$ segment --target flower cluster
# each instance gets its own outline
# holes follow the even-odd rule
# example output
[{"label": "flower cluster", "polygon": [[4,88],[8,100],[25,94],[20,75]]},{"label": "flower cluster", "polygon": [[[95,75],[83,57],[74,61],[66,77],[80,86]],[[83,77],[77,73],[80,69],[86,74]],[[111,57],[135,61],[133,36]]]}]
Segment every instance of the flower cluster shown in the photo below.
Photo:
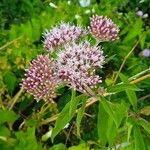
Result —
[{"label": "flower cluster", "polygon": [[53,49],[57,48],[57,47],[62,45],[68,42],[73,41],[77,39],[81,36],[87,32],[80,27],[73,25],[72,25],[68,23],[60,23],[59,25],[53,28],[49,31],[46,31],[44,34],[44,47],[49,51],[53,51]]},{"label": "flower cluster", "polygon": [[78,44],[75,43],[75,42],[68,44],[64,46],[64,50],[59,53],[56,65],[58,72],[58,76],[65,82],[73,88],[81,91],[85,91],[87,86],[91,88],[95,86],[96,84],[101,82],[101,80],[99,76],[98,75],[94,75],[94,69],[97,68],[102,68],[103,62],[104,64],[104,59],[103,52],[100,48],[96,47],[92,47],[89,42],[86,41],[86,42]]},{"label": "flower cluster", "polygon": [[56,97],[55,88],[57,84],[58,81],[54,75],[54,71],[53,73],[54,67],[54,63],[50,60],[48,55],[40,55],[36,58],[38,59],[33,60],[31,64],[29,69],[28,69],[26,74],[25,75],[26,78],[24,79],[22,84],[23,88],[27,90],[28,92],[34,96],[36,100],[43,99],[48,101],[52,101],[52,99]]},{"label": "flower cluster", "polygon": [[[91,94],[92,89],[102,82],[101,77],[95,74],[95,70],[98,68],[102,68],[104,63],[105,58],[103,54],[102,48],[98,46],[92,46],[88,41],[80,42],[79,37],[86,34],[87,31],[84,30],[80,27],[66,23],[60,23],[59,25],[44,33],[44,47],[50,52],[56,49],[57,57],[52,61],[48,55],[40,55],[37,59],[33,60],[29,69],[28,69],[22,84],[23,88],[27,90],[31,94],[38,100],[42,99],[52,101],[56,96],[55,90],[58,85],[62,83],[81,92],[84,92],[88,94]],[[99,41],[112,41],[117,39],[119,30],[117,26],[111,20],[106,17],[100,16],[93,16],[90,20],[89,32]]]},{"label": "flower cluster", "polygon": [[116,24],[114,24],[112,20],[106,17],[102,16],[96,16],[98,15],[91,17],[90,19],[90,23],[89,30],[94,37],[99,41],[101,42],[104,41],[113,41],[117,39],[118,37],[119,28],[118,28]]}]

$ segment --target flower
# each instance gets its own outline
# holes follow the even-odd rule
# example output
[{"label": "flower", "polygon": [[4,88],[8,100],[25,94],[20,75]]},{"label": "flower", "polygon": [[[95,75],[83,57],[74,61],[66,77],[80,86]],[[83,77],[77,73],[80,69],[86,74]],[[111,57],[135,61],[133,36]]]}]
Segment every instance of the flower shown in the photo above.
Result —
[{"label": "flower", "polygon": [[142,55],[145,57],[150,57],[150,49],[147,48],[142,51]]},{"label": "flower", "polygon": [[40,55],[36,58],[38,59],[34,59],[31,64],[29,70],[28,68],[26,75],[25,73],[25,77],[27,78],[23,79],[22,87],[28,92],[34,96],[37,101],[41,99],[45,100],[52,101],[52,99],[56,97],[55,89],[58,81],[55,77],[53,72],[54,66],[53,61],[49,59],[48,55]]},{"label": "flower", "polygon": [[112,20],[104,16],[99,16],[95,15],[97,16],[92,16],[90,19],[90,26],[88,27],[90,32],[91,32],[91,33],[97,40],[101,42],[106,41],[113,41],[117,39],[118,37],[119,28],[118,28],[116,24],[114,24]]},{"label": "flower", "polygon": [[104,64],[104,59],[103,52],[100,48],[96,47],[92,47],[89,42],[85,41],[84,43],[77,44],[74,42],[67,44],[64,46],[64,50],[61,51],[58,55],[57,61],[56,63],[57,73],[60,79],[65,82],[72,88],[73,88],[82,92],[87,92],[86,89],[86,87],[92,88],[101,82],[101,78],[97,75],[95,75],[95,68],[102,68],[103,62]]},{"label": "flower", "polygon": [[53,49],[66,43],[67,42],[73,41],[77,39],[84,34],[85,34],[85,29],[84,31],[81,27],[69,24],[70,23],[60,23],[59,25],[53,28],[49,31],[46,31],[44,34],[44,47],[49,51],[53,51]]},{"label": "flower", "polygon": [[142,17],[143,15],[143,11],[140,10],[136,12],[136,15]]},{"label": "flower", "polygon": [[79,3],[81,7],[88,7],[90,5],[91,1],[92,0],[79,0]]}]

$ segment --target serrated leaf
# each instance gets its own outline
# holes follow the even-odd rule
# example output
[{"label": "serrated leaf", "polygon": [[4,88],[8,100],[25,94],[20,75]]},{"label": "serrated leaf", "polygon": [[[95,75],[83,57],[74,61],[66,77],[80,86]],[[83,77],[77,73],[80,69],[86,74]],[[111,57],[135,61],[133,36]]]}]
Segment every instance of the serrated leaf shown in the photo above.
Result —
[{"label": "serrated leaf", "polygon": [[112,103],[108,101],[104,98],[103,97],[101,102],[105,110],[108,114],[114,121],[116,125],[117,129],[119,127],[123,118],[127,116],[127,112],[128,106],[127,107],[125,103],[117,104],[119,103]]}]

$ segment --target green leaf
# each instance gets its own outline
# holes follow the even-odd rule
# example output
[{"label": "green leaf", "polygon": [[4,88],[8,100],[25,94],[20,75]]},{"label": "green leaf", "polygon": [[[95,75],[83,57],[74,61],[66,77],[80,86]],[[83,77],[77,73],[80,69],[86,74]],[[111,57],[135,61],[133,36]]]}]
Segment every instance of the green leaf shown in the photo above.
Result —
[{"label": "green leaf", "polygon": [[139,90],[135,85],[128,83],[130,84],[120,84],[113,86],[107,88],[107,91],[111,93],[118,93],[124,91],[126,91],[128,88],[128,90],[139,91]]},{"label": "green leaf", "polygon": [[127,43],[131,40],[135,38],[137,36],[141,34],[142,30],[142,25],[143,23],[141,19],[139,19],[141,18],[137,19],[133,26],[134,27],[130,27],[132,28],[130,29],[128,34],[124,40],[123,43]]},{"label": "green leaf", "polygon": [[133,126],[130,122],[127,122],[127,141],[129,142],[130,141],[131,133]]},{"label": "green leaf", "polygon": [[2,125],[0,125],[0,136],[5,136],[6,137],[10,136],[10,132],[8,128],[6,126]]},{"label": "green leaf", "polygon": [[71,95],[70,106],[69,113],[70,117],[73,112],[74,110],[74,107],[76,107],[76,99],[75,101],[76,95],[76,91],[73,89],[72,88]]},{"label": "green leaf", "polygon": [[150,123],[145,120],[141,118],[142,119],[138,119],[137,122],[140,126],[141,125],[150,135]]},{"label": "green leaf", "polygon": [[107,132],[107,136],[108,142],[110,147],[112,147],[114,141],[117,134],[117,129],[115,124],[113,120],[113,117],[112,119],[110,115],[109,117],[108,121],[109,119],[108,124],[108,130],[105,132]]},{"label": "green leaf", "polygon": [[67,150],[66,146],[64,144],[60,143],[58,144],[57,144],[50,148],[49,150]]},{"label": "green leaf", "polygon": [[4,83],[5,83],[7,87],[9,92],[12,94],[12,93],[14,90],[16,86],[17,80],[16,76],[11,72],[6,72],[4,76]]},{"label": "green leaf", "polygon": [[55,137],[65,126],[73,117],[74,113],[75,114],[77,106],[80,100],[82,100],[88,97],[86,96],[82,94],[83,95],[78,96],[74,99],[75,103],[74,101],[74,107],[72,107],[71,115],[69,112],[70,108],[70,102],[68,102],[59,115],[57,120],[56,121],[55,126],[52,131],[52,135],[51,137],[52,141],[53,141]]},{"label": "green leaf", "polygon": [[124,103],[119,104],[117,103],[112,103],[108,101],[104,98],[103,97],[101,102],[105,110],[112,119],[113,119],[115,123],[117,128],[119,127],[123,118],[127,116],[127,112],[128,106]]},{"label": "green leaf", "polygon": [[35,129],[34,127],[32,128],[28,128],[26,132],[21,131],[17,132],[16,132],[15,136],[16,134],[17,141],[15,147],[15,149],[13,150],[21,150],[19,149],[24,150],[43,150],[42,146],[38,143],[37,142],[35,135]]},{"label": "green leaf", "polygon": [[97,122],[97,127],[99,139],[101,145],[104,146],[105,146],[105,145],[107,141],[107,136],[106,132],[108,128],[108,118],[109,118],[108,114],[105,109],[101,102],[99,100],[99,108]]},{"label": "green leaf", "polygon": [[4,110],[0,110],[0,117],[1,115],[0,120],[0,124],[2,124],[6,122],[14,122],[18,117],[19,116],[12,111]]},{"label": "green leaf", "polygon": [[[134,108],[135,110],[137,107],[137,99],[135,91],[127,88],[126,90],[125,90],[128,97],[129,101]],[[127,77],[121,73],[119,75],[122,81],[126,84],[130,84],[130,82],[129,82]]]},{"label": "green leaf", "polygon": [[85,143],[81,143],[83,144],[78,144],[80,145],[70,147],[68,150],[89,150],[89,148],[87,144]]},{"label": "green leaf", "polygon": [[111,103],[109,102],[104,98],[100,99],[103,100],[101,102],[103,106],[103,107],[110,117],[113,118],[113,119],[116,123],[114,113],[111,107]]},{"label": "green leaf", "polygon": [[82,118],[84,114],[86,103],[86,99],[83,99],[82,101],[82,105],[77,114],[76,122],[77,128],[77,134],[80,138],[80,126]]},{"label": "green leaf", "polygon": [[143,138],[140,130],[138,126],[135,125],[133,129],[134,133],[133,131],[134,137],[135,150],[146,150]]}]

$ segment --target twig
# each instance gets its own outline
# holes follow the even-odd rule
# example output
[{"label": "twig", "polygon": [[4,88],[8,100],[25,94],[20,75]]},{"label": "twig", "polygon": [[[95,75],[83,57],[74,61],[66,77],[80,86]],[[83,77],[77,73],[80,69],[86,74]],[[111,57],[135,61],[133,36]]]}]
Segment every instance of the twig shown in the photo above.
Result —
[{"label": "twig", "polygon": [[70,128],[66,138],[65,144],[66,146],[69,139],[70,134],[73,127],[73,123]]},{"label": "twig", "polygon": [[15,42],[16,41],[21,39],[23,37],[21,36],[11,41],[0,47],[0,52],[3,48],[4,49]]},{"label": "twig", "polygon": [[150,68],[149,68],[145,70],[129,78],[129,81],[134,80],[140,76],[148,72],[150,72]]},{"label": "twig", "polygon": [[141,101],[144,100],[150,97],[150,94],[144,96],[138,99]]},{"label": "twig", "polygon": [[120,67],[118,72],[117,73],[116,77],[115,77],[113,85],[114,83],[115,85],[115,81],[116,82],[121,71],[124,66],[125,63],[128,58],[134,50],[138,44],[140,40],[138,40],[129,52],[125,57]]},{"label": "twig", "polygon": [[23,91],[23,89],[22,87],[16,95],[15,95],[9,108],[9,110],[11,110],[19,98]]},{"label": "twig", "polygon": [[135,84],[147,78],[150,78],[150,74],[147,74],[135,80],[131,81],[132,84]]}]

